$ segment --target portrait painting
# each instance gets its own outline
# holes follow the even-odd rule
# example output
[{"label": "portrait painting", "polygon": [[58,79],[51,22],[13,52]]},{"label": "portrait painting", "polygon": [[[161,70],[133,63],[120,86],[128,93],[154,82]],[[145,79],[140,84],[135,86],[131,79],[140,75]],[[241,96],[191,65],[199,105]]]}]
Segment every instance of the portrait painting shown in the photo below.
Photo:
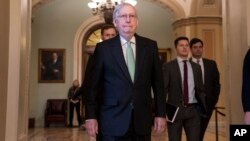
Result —
[{"label": "portrait painting", "polygon": [[159,52],[159,57],[162,63],[165,63],[171,60],[171,48],[161,48],[157,51]]},{"label": "portrait painting", "polygon": [[64,83],[65,81],[65,49],[39,49],[38,70],[38,82],[41,83]]}]

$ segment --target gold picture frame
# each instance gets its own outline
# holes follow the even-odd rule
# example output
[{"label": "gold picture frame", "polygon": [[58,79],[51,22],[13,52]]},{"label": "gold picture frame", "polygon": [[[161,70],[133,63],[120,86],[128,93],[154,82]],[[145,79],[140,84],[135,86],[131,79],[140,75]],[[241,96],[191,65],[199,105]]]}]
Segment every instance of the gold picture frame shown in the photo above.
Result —
[{"label": "gold picture frame", "polygon": [[159,48],[158,53],[159,51],[159,57],[162,63],[165,63],[171,60],[171,48]]},{"label": "gold picture frame", "polygon": [[66,58],[65,53],[65,49],[39,49],[38,69],[38,82],[41,83],[64,83],[65,81],[65,62]]}]

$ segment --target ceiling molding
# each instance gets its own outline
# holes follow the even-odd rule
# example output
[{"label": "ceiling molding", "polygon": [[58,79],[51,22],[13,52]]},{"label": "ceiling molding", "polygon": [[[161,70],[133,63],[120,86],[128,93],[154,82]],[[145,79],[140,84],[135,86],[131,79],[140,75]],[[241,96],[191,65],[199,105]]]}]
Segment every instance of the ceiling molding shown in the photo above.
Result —
[{"label": "ceiling molding", "polygon": [[185,17],[185,15],[186,15],[184,10],[182,6],[175,0],[145,0],[143,1],[148,1],[157,5],[165,9],[169,9],[167,10],[170,11],[173,16],[177,19]]},{"label": "ceiling molding", "polygon": [[54,0],[32,0],[32,9],[36,9]]},{"label": "ceiling molding", "polygon": [[175,28],[186,26],[198,24],[211,24],[222,25],[222,17],[218,16],[194,16],[196,17],[191,17],[179,19],[177,20],[173,23],[174,29],[177,29]]},{"label": "ceiling molding", "polygon": [[[181,5],[176,1],[174,0],[144,0],[142,1],[147,1],[157,5],[165,9],[169,9],[169,10],[172,14],[177,19],[185,17],[185,12]],[[32,9],[36,9],[54,0],[32,0]]]}]

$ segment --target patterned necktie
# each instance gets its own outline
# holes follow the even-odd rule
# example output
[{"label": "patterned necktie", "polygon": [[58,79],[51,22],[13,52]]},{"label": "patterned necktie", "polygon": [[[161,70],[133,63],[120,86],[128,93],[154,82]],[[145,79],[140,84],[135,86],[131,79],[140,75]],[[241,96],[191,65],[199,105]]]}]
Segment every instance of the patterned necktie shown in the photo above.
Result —
[{"label": "patterned necktie", "polygon": [[184,66],[184,80],[183,84],[184,82],[183,96],[184,105],[188,105],[188,98],[189,100],[188,95],[188,71],[187,64],[187,60],[183,60]]},{"label": "patterned necktie", "polygon": [[135,67],[135,63],[132,47],[131,46],[131,42],[127,42],[126,57],[127,55],[127,65],[129,73],[133,82],[134,82]]}]

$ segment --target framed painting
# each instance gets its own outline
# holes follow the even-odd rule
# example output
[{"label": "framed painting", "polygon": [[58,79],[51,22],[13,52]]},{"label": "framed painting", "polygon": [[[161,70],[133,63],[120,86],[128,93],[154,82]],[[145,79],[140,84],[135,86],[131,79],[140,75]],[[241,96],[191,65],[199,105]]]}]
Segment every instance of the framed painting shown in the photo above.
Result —
[{"label": "framed painting", "polygon": [[38,69],[38,82],[41,83],[64,83],[65,81],[65,49],[39,49]]},{"label": "framed painting", "polygon": [[159,57],[162,63],[165,63],[171,60],[171,48],[161,48],[157,51],[159,52]]}]

